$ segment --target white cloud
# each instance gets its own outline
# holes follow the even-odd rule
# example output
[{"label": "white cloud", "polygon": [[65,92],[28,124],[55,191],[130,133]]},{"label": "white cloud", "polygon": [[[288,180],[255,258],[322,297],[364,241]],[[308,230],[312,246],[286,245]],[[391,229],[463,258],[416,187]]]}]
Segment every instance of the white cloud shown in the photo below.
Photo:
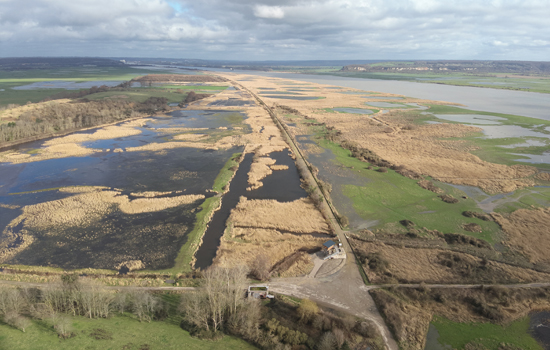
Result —
[{"label": "white cloud", "polygon": [[256,17],[263,18],[269,18],[280,19],[284,18],[285,13],[284,13],[283,9],[277,6],[257,5],[254,8],[254,14]]},{"label": "white cloud", "polygon": [[499,0],[489,1],[467,0],[206,0],[0,0],[0,56],[49,54],[54,55],[68,55],[77,52],[96,56],[157,56],[161,51],[163,56],[222,59],[336,59],[361,58],[366,59],[421,58],[476,59],[518,59],[548,60],[550,50],[547,0]]}]

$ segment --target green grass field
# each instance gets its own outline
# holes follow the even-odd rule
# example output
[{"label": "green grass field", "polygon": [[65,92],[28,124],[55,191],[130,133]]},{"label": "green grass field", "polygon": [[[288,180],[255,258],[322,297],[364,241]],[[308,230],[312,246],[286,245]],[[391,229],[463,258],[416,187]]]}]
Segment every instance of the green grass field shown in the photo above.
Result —
[{"label": "green grass field", "polygon": [[[336,157],[335,161],[348,168],[353,167],[353,171],[368,180],[364,186],[344,185],[344,194],[352,200],[355,211],[365,219],[374,219],[380,222],[374,229],[394,231],[405,230],[398,222],[404,219],[412,221],[419,227],[425,227],[431,230],[436,229],[444,233],[450,232],[467,234],[490,242],[494,242],[494,234],[500,230],[495,222],[488,222],[477,219],[467,218],[462,215],[462,211],[479,211],[474,200],[470,199],[460,199],[460,203],[452,204],[445,203],[433,192],[423,189],[417,185],[416,181],[405,177],[390,169],[386,174],[367,169],[368,164],[352,157],[349,151],[332,142],[323,139],[319,140],[320,146],[333,152]],[[462,225],[474,222],[478,224],[484,229],[482,233],[469,232],[462,229]],[[443,185],[443,189],[449,194],[459,198],[461,192],[448,185]]]},{"label": "green grass field", "polygon": [[[240,339],[228,336],[224,336],[220,341],[214,341],[200,340],[192,337],[177,325],[169,321],[163,321],[141,322],[129,316],[119,316],[107,319],[90,319],[82,317],[71,317],[73,332],[76,336],[63,340],[59,338],[52,326],[45,321],[32,321],[32,325],[23,332],[0,322],[0,350],[19,350],[38,349],[42,350],[85,349],[114,350],[124,349],[129,350],[147,349],[151,350],[158,349],[191,349],[195,350],[220,349],[256,349],[253,346]],[[99,329],[106,331],[101,333],[112,339],[96,339],[90,334]]]},{"label": "green grass field", "polygon": [[[460,86],[470,86],[486,88],[528,91],[531,92],[550,93],[550,79],[547,77],[539,77],[535,76],[527,78],[522,78],[518,77],[513,74],[501,74],[495,73],[490,76],[478,76],[465,73],[412,73],[370,72],[359,72],[351,71],[347,72],[332,70],[326,70],[324,71],[310,71],[309,73],[368,79],[393,80],[410,81],[421,83],[431,83]],[[383,63],[379,65],[387,65],[387,63]]]},{"label": "green grass field", "polygon": [[92,100],[101,100],[111,98],[120,98],[131,101],[139,102],[143,102],[151,97],[160,97],[167,98],[169,103],[178,103],[185,99],[186,94],[179,93],[175,90],[169,89],[141,88],[135,88],[128,91],[109,91],[92,94],[86,96],[87,99]]},{"label": "green grass field", "polygon": [[510,345],[514,345],[524,350],[541,350],[544,348],[539,345],[535,339],[529,335],[528,331],[529,325],[529,318],[525,317],[506,326],[497,325],[489,323],[456,323],[442,317],[435,316],[432,322],[439,334],[439,342],[443,345],[450,345],[453,349],[462,350],[469,342],[475,342],[481,344],[490,350],[497,350],[502,342]]},{"label": "green grass field", "polygon": [[45,98],[67,90],[61,89],[12,90],[13,87],[26,85],[37,82],[48,81],[72,81],[76,82],[93,81],[128,81],[136,77],[148,74],[160,74],[157,70],[138,69],[127,67],[105,67],[99,68],[87,67],[85,68],[72,68],[35,70],[5,71],[0,70],[0,90],[5,90],[0,92],[0,106],[10,104],[24,104],[28,102],[39,102]]}]

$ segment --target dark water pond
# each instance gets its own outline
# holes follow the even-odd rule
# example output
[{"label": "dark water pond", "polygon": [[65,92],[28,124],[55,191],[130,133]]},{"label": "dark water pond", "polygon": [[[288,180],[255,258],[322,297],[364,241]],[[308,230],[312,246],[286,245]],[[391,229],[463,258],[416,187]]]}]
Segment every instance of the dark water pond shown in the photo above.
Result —
[{"label": "dark water pond", "polygon": [[287,165],[290,169],[275,171],[270,175],[263,179],[263,186],[253,191],[247,191],[248,183],[248,173],[253,160],[253,154],[247,154],[241,163],[230,185],[229,191],[223,196],[221,208],[215,212],[207,230],[203,237],[203,242],[196,254],[195,268],[205,269],[211,265],[220,244],[220,241],[225,229],[225,225],[231,211],[237,204],[241,196],[245,196],[249,199],[274,199],[281,202],[293,201],[307,196],[306,191],[300,187],[301,184],[299,174],[293,160],[289,155],[287,151],[281,152],[273,152],[269,157],[276,160],[276,165]]},{"label": "dark water pond", "polygon": [[199,110],[180,110],[170,113],[170,115],[177,118],[172,120],[168,119],[164,123],[162,118],[158,118],[154,123],[149,123],[145,126],[154,129],[158,129],[172,127],[199,128],[209,128],[228,127],[243,120],[243,116],[240,112],[235,112],[219,110],[218,111],[214,110],[205,111]]},{"label": "dark water pond", "polygon": [[[0,210],[0,232],[23,211],[19,208],[11,209],[7,206],[25,206],[65,198],[75,194],[59,192],[55,188],[70,186],[103,186],[119,189],[124,196],[133,192],[156,191],[162,192],[180,191],[184,194],[200,194],[211,195],[207,190],[211,189],[215,178],[227,160],[236,152],[241,152],[242,148],[215,151],[192,148],[165,149],[159,152],[111,152],[115,148],[125,148],[156,142],[164,142],[165,133],[155,131],[159,128],[191,127],[188,123],[202,127],[232,125],[232,120],[237,122],[243,118],[239,113],[223,111],[208,112],[202,111],[183,111],[175,113],[174,118],[155,118],[141,129],[141,134],[114,139],[89,142],[83,145],[108,150],[85,157],[75,157],[47,160],[23,164],[0,163],[0,204],[4,205]],[[144,261],[148,268],[169,268],[182,244],[183,245],[195,219],[194,211],[203,201],[199,201],[189,205],[183,205],[162,211],[137,214],[126,214],[116,209],[98,220],[93,220],[85,227],[58,228],[55,234],[36,231],[30,233],[35,237],[34,243],[7,262],[30,265],[58,266],[65,268],[112,268],[120,261],[138,259]],[[20,149],[39,148],[43,141],[20,145]],[[43,192],[14,194],[14,193],[51,189]]]},{"label": "dark water pond", "polygon": [[251,104],[254,104],[254,101],[250,100],[244,100],[240,98],[229,98],[225,100],[217,100],[212,102],[207,105],[209,106],[226,107],[235,106],[243,106]]},{"label": "dark water pond", "polygon": [[550,311],[539,311],[539,312],[530,313],[529,331],[532,336],[542,345],[545,350],[550,350]]}]

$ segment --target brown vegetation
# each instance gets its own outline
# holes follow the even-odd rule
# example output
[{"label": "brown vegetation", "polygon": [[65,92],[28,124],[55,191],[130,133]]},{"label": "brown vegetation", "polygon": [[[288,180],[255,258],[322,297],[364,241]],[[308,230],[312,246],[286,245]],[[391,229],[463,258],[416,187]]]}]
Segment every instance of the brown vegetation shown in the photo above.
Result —
[{"label": "brown vegetation", "polygon": [[44,135],[86,128],[131,118],[143,116],[148,113],[166,109],[167,100],[163,98],[156,98],[152,97],[142,103],[137,103],[120,100],[113,100],[78,102],[69,103],[65,102],[40,104],[32,109],[25,109],[16,121],[5,124],[0,124],[0,143]]},{"label": "brown vegetation", "polygon": [[151,74],[143,76],[134,79],[131,81],[139,82],[143,84],[147,85],[151,83],[176,83],[199,82],[225,82],[226,80],[218,76],[210,75],[194,75],[172,74]]},{"label": "brown vegetation", "polygon": [[377,305],[395,336],[401,348],[408,350],[419,350],[424,349],[429,323],[433,315],[439,315],[456,322],[489,322],[501,324],[505,324],[526,315],[532,310],[550,307],[550,290],[546,288],[521,288],[515,289],[496,286],[492,287],[470,288],[427,288],[422,286],[418,288],[391,288],[387,290],[378,289],[370,291]]},{"label": "brown vegetation", "polygon": [[311,200],[307,198],[296,200],[292,202],[279,202],[275,200],[248,200],[242,196],[237,206],[233,209],[229,221],[236,227],[249,227],[278,230],[284,232],[289,232],[299,234],[323,233],[327,234],[330,232],[327,224],[321,214],[315,207]]},{"label": "brown vegetation", "polygon": [[313,234],[328,233],[329,229],[322,216],[309,199],[300,199],[293,202],[280,203],[274,200],[251,200],[241,197],[241,201],[232,212],[228,220],[229,226],[219,248],[215,263],[221,266],[229,266],[236,261],[246,264],[254,271],[257,278],[266,280],[272,274],[283,276],[293,276],[307,274],[313,267],[310,257],[305,253],[310,253],[319,249],[326,238],[313,236]]},{"label": "brown vegetation", "polygon": [[407,248],[385,244],[380,242],[374,243],[364,242],[352,239],[351,243],[369,278],[372,283],[418,283],[422,282],[429,283],[522,283],[548,281],[550,277],[548,274],[487,260],[463,253],[433,248]]},{"label": "brown vegetation", "polygon": [[492,213],[493,218],[501,226],[507,237],[504,243],[511,248],[519,251],[523,254],[533,263],[550,263],[550,259],[548,253],[550,250],[550,208],[540,208],[531,210],[527,209],[520,209],[510,214],[504,214]]},{"label": "brown vegetation", "polygon": [[440,194],[444,192],[442,189],[434,185],[433,182],[432,182],[428,180],[422,180],[417,182],[417,184],[421,187],[435,193]]}]

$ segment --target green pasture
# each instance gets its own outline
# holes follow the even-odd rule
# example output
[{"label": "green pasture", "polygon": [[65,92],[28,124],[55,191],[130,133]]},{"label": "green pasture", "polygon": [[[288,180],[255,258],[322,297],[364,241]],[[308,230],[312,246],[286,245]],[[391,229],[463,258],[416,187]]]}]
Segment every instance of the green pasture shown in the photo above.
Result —
[{"label": "green pasture", "polygon": [[[160,349],[191,349],[196,350],[221,349],[255,349],[253,346],[240,339],[229,336],[225,336],[219,341],[200,340],[192,337],[173,320],[168,319],[164,321],[140,322],[130,316],[118,316],[106,319],[92,319],[81,317],[70,317],[74,336],[64,340],[59,338],[52,325],[47,321],[31,320],[32,324],[23,332],[0,322],[0,349],[22,350],[31,349],[49,350],[78,349],[118,350],[122,349],[131,350],[147,349],[151,350]],[[94,333],[103,335],[103,339],[94,337]]]},{"label": "green pasture", "polygon": [[529,333],[529,318],[525,317],[504,326],[490,323],[459,323],[451,321],[445,318],[436,316],[432,322],[439,334],[439,344],[451,346],[453,349],[462,350],[469,343],[478,343],[490,350],[498,350],[502,343],[515,346],[524,350],[542,350],[543,348]]},{"label": "green pasture", "polygon": [[[396,232],[406,232],[405,228],[399,224],[399,221],[406,219],[415,223],[418,228],[436,229],[444,233],[461,233],[485,240],[492,243],[499,228],[496,223],[483,221],[475,218],[467,218],[462,215],[462,211],[479,211],[474,200],[460,198],[462,192],[448,185],[441,185],[446,192],[461,200],[454,204],[445,203],[434,193],[418,186],[416,181],[403,176],[390,169],[385,173],[377,172],[375,167],[371,170],[366,168],[370,165],[353,157],[349,151],[330,141],[321,138],[318,142],[320,146],[333,152],[336,157],[334,161],[356,172],[367,180],[364,186],[344,185],[343,193],[352,200],[355,211],[362,217],[366,219],[375,219],[380,222],[373,229],[385,230]],[[477,223],[482,227],[483,233],[474,233],[463,230],[462,225],[469,223]]]},{"label": "green pasture", "polygon": [[[519,78],[513,74],[493,73],[487,76],[482,76],[459,72],[453,73],[443,73],[421,72],[416,73],[390,72],[372,72],[348,71],[350,72],[325,70],[311,73],[368,79],[392,80],[411,81],[422,83],[431,83],[460,86],[471,86],[475,87],[524,91],[544,93],[550,93],[550,79],[547,77],[541,77],[535,76],[527,78]],[[372,64],[372,66],[382,65],[387,67],[388,63],[382,63],[378,64]]]},{"label": "green pasture", "polygon": [[167,98],[169,103],[178,103],[185,99],[187,93],[179,93],[173,90],[167,89],[143,88],[135,88],[125,91],[109,91],[97,93],[85,96],[88,100],[100,100],[114,98],[127,100],[137,102],[143,102],[151,97]]},{"label": "green pasture", "polygon": [[54,89],[13,90],[12,88],[38,82],[49,81],[72,81],[76,82],[95,81],[128,81],[136,77],[148,74],[159,74],[158,70],[137,69],[129,67],[72,67],[70,68],[6,71],[0,70],[0,90],[5,90],[0,92],[0,106],[4,106],[10,104],[17,104],[21,105],[30,102],[35,103],[41,101],[45,98],[69,90],[61,89]]}]

